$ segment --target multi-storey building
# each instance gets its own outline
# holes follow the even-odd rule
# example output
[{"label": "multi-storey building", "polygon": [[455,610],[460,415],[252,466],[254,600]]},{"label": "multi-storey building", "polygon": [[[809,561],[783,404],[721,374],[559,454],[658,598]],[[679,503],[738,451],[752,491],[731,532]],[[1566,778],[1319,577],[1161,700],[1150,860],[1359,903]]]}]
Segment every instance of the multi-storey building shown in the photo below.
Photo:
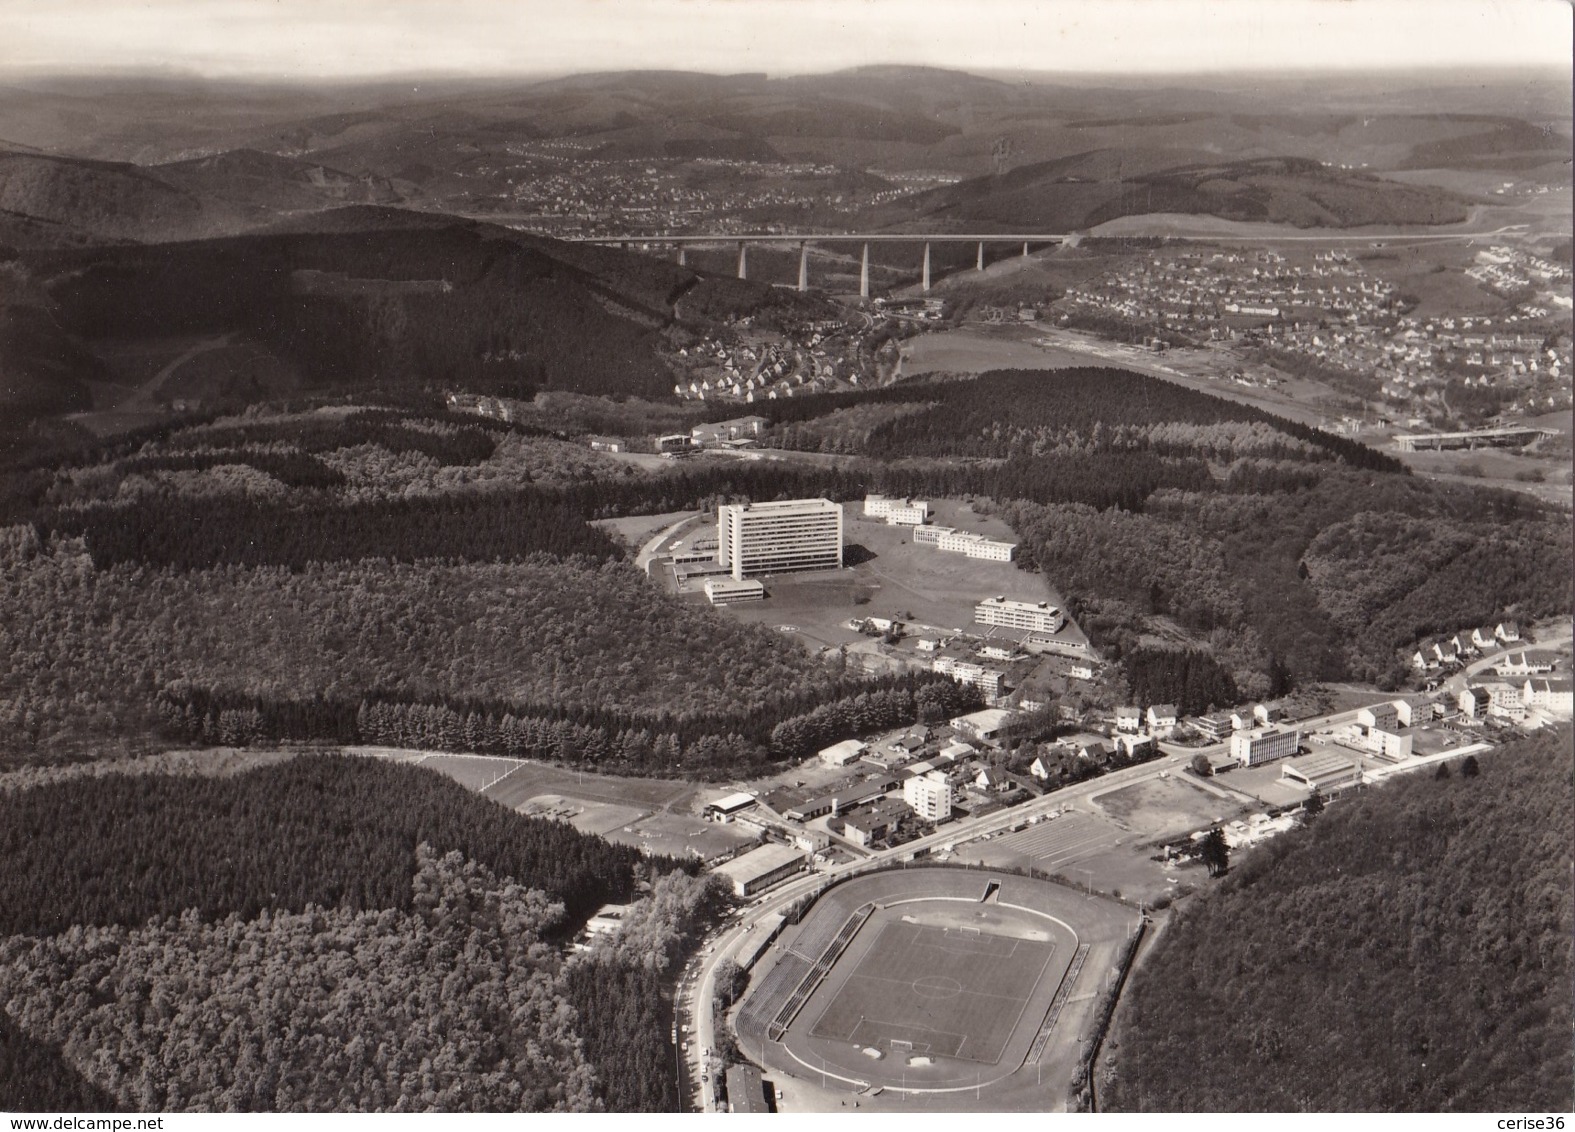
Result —
[{"label": "multi-storey building", "polygon": [[945,773],[937,770],[910,778],[904,783],[904,800],[917,816],[924,820],[937,824],[951,819],[953,804],[953,788]]},{"label": "multi-storey building", "polygon": [[1006,599],[1003,595],[977,603],[974,621],[984,624],[1054,635],[1065,625],[1066,619],[1060,609],[1045,602],[1034,603]]},{"label": "multi-storey building", "polygon": [[950,676],[956,682],[978,687],[983,695],[989,698],[998,697],[1001,693],[1004,676],[1002,672],[969,662],[959,660],[953,657],[942,656],[932,662],[932,671]]},{"label": "multi-storey building", "polygon": [[843,518],[841,506],[824,498],[721,506],[719,510],[717,561],[739,580],[749,575],[836,568],[843,564]]},{"label": "multi-storey building", "polygon": [[1281,730],[1274,727],[1233,732],[1230,741],[1230,754],[1243,767],[1249,767],[1296,754],[1300,745],[1301,734],[1299,730]]},{"label": "multi-storey building", "polygon": [[951,530],[941,534],[936,543],[938,549],[949,552],[962,553],[969,557],[997,561],[1011,561],[1017,547],[1016,543],[990,539],[977,533]]},{"label": "multi-storey building", "polygon": [[868,494],[864,499],[863,514],[867,517],[884,517],[889,525],[900,525],[921,526],[928,521],[928,502],[888,497],[878,494]]}]

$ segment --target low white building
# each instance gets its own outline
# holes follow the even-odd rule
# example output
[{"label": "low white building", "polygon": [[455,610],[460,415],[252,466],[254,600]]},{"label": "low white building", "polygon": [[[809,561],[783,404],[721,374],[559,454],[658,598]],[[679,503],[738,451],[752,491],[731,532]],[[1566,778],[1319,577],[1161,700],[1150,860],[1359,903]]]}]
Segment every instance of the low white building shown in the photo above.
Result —
[{"label": "low white building", "polygon": [[837,767],[845,766],[863,756],[868,749],[867,743],[850,739],[838,743],[819,751],[819,759],[827,765]]}]

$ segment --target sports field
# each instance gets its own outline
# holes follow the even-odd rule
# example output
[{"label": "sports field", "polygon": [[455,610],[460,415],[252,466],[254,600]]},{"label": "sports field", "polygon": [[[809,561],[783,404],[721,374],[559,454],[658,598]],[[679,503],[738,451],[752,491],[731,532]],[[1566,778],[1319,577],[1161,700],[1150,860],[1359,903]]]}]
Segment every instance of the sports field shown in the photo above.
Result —
[{"label": "sports field", "polygon": [[1055,950],[1054,943],[988,933],[974,928],[928,926],[896,920],[888,923],[811,1030],[813,1036],[848,1042],[894,1054],[922,1056],[954,1058],[989,1064],[996,1063]]}]

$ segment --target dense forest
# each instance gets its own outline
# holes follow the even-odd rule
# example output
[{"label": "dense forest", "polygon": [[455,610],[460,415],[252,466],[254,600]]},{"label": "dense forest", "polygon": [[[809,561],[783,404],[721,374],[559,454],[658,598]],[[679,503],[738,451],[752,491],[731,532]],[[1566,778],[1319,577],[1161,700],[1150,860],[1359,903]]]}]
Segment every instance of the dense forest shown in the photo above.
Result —
[{"label": "dense forest", "polygon": [[121,739],[130,743],[159,726],[179,740],[231,744],[314,739],[530,756],[637,773],[729,774],[744,765],[805,754],[824,726],[789,742],[773,728],[828,705],[847,704],[832,723],[847,735],[867,724],[869,696],[880,696],[879,718],[941,718],[976,705],[972,692],[934,674],[872,680],[818,662],[780,632],[727,619],[667,595],[625,564],[538,556],[511,562],[401,565],[378,560],[312,564],[297,573],[278,567],[172,571],[125,564],[101,570],[68,542],[45,549],[23,528],[0,540],[0,650],[5,659],[0,755],[33,761]]},{"label": "dense forest", "polygon": [[[551,821],[522,817],[441,776],[407,764],[329,755],[303,755],[226,776],[148,774],[87,776],[0,793],[0,848],[13,861],[0,903],[0,1108],[172,1111],[656,1111],[676,1109],[666,974],[729,902],[713,879]],[[632,902],[622,930],[566,966],[561,945],[606,901]]]},{"label": "dense forest", "polygon": [[1412,774],[1329,807],[1309,825],[1236,859],[1220,889],[1179,910],[1134,978],[1117,1031],[1112,1078],[1099,1090],[1103,1106],[1117,1111],[1489,1111],[1568,1112],[1575,1100],[1570,987],[1575,920],[1569,883],[1575,812],[1570,733],[1567,727],[1509,744],[1478,760],[1479,773]]},{"label": "dense forest", "polygon": [[1123,663],[1133,697],[1195,711],[1286,690],[1297,682],[1354,678],[1398,685],[1416,639],[1507,616],[1529,621],[1570,610],[1570,528],[1561,516],[1523,495],[1435,483],[1400,473],[1391,459],[1344,439],[1140,374],[1091,369],[901,384],[863,394],[768,403],[781,437],[826,417],[858,421],[867,455],[835,467],[790,460],[703,460],[648,473],[531,426],[417,410],[258,411],[110,442],[64,466],[20,469],[8,479],[0,609],[0,706],[6,754],[47,760],[91,737],[128,741],[156,725],[182,740],[248,742],[309,738],[487,749],[658,773],[716,774],[809,750],[830,705],[859,695],[859,685],[781,638],[669,599],[620,563],[624,549],[593,520],[816,495],[851,501],[872,490],[924,498],[971,497],[1018,532],[1020,568],[1044,572],[1106,659]]},{"label": "dense forest", "polygon": [[447,779],[410,765],[349,756],[305,755],[232,777],[148,775],[82,779],[0,794],[0,849],[15,865],[0,876],[0,935],[49,935],[80,925],[129,927],[192,910],[208,921],[234,914],[250,921],[265,910],[299,912],[314,906],[359,911],[411,908],[416,844],[426,842],[438,853],[455,851],[562,904],[565,919],[542,933],[576,929],[600,904],[632,896],[638,851],[577,832],[564,823],[521,817]]}]

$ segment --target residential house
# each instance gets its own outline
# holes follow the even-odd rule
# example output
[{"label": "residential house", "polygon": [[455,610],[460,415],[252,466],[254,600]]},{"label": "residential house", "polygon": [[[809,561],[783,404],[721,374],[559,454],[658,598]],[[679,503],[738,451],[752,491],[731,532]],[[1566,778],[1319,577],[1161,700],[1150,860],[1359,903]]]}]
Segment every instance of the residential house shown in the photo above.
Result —
[{"label": "residential house", "polygon": [[1230,714],[1218,713],[1195,718],[1192,722],[1196,730],[1206,738],[1213,742],[1221,742],[1227,739],[1235,729]]},{"label": "residential house", "polygon": [[1166,733],[1175,728],[1178,720],[1178,714],[1175,705],[1171,704],[1151,705],[1147,710],[1146,719],[1150,732],[1156,735]]},{"label": "residential house", "polygon": [[1138,758],[1145,757],[1153,752],[1156,745],[1155,737],[1143,735],[1117,734],[1113,741],[1117,749],[1130,758]]},{"label": "residential house", "polygon": [[1495,635],[1500,642],[1507,644],[1518,643],[1521,639],[1521,633],[1517,622],[1506,620],[1498,623],[1495,627]]},{"label": "residential house", "polygon": [[1497,671],[1502,675],[1530,675],[1550,672],[1554,669],[1555,653],[1539,650],[1527,650],[1507,654],[1497,665]]},{"label": "residential house", "polygon": [[1485,651],[1497,648],[1499,643],[1495,626],[1480,626],[1473,630],[1471,636],[1472,644],[1480,651]]},{"label": "residential house", "polygon": [[1427,696],[1408,696],[1393,701],[1397,720],[1404,727],[1415,727],[1430,721],[1435,717],[1436,704]]},{"label": "residential house", "polygon": [[1551,713],[1568,716],[1575,713],[1575,700],[1572,696],[1572,679],[1567,676],[1528,679],[1522,687],[1522,699],[1525,706],[1539,708]]},{"label": "residential house", "polygon": [[1136,733],[1142,731],[1143,719],[1142,711],[1137,706],[1118,706],[1115,710],[1115,723],[1118,731],[1124,733]]},{"label": "residential house", "polygon": [[1491,695],[1484,687],[1469,687],[1459,693],[1458,704],[1460,712],[1468,718],[1477,719],[1485,718],[1487,714],[1492,701]]}]

